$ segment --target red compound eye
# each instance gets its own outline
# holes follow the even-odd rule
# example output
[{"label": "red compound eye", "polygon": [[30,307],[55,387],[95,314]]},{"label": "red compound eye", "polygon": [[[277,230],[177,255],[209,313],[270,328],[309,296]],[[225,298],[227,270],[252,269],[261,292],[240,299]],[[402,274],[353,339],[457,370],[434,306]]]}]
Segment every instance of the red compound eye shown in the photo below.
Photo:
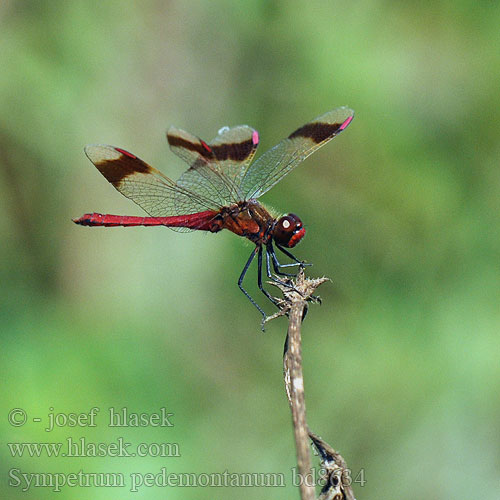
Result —
[{"label": "red compound eye", "polygon": [[294,247],[303,237],[305,234],[305,230],[299,217],[294,214],[289,214],[280,218],[276,223],[273,232],[273,237],[277,244],[290,248]]}]

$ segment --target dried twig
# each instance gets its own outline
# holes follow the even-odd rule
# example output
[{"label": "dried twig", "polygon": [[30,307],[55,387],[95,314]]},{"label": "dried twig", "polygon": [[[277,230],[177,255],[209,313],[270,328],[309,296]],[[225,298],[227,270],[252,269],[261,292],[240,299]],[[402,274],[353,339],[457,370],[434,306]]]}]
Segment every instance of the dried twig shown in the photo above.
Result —
[{"label": "dried twig", "polygon": [[351,484],[352,480],[351,474],[343,457],[319,437],[309,430],[309,435],[321,459],[322,478],[324,485],[317,500],[355,500]]},{"label": "dried twig", "polygon": [[319,298],[313,295],[315,289],[329,279],[326,278],[312,279],[306,278],[302,267],[294,284],[294,289],[276,284],[282,291],[285,298],[282,302],[282,309],[272,317],[285,315],[289,317],[288,331],[285,343],[284,356],[284,373],[285,387],[291,410],[296,444],[298,472],[301,479],[300,490],[302,500],[315,500],[315,483],[310,479],[315,477],[311,472],[310,438],[315,446],[321,458],[324,485],[318,500],[355,500],[350,484],[345,480],[348,469],[342,456],[320,438],[310,431],[307,426],[302,365],[301,342],[301,324],[307,310],[308,301],[319,302]]}]

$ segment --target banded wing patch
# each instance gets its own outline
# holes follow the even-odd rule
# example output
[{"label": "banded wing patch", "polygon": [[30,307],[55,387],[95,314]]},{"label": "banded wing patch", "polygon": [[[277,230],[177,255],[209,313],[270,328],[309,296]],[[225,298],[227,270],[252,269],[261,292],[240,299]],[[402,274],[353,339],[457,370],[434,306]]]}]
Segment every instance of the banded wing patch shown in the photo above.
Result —
[{"label": "banded wing patch", "polygon": [[176,183],[193,191],[202,193],[206,197],[216,200],[222,205],[232,204],[240,200],[242,196],[239,188],[242,178],[254,156],[258,145],[259,139],[258,133],[253,129],[245,125],[233,127],[223,127],[212,141],[208,143],[182,130],[172,127],[168,130],[167,137],[171,150],[191,166]]},{"label": "banded wing patch", "polygon": [[[122,149],[106,145],[90,145],[85,147],[85,154],[107,180],[122,194],[133,201],[152,217],[164,217],[176,215],[186,215],[211,210],[220,210],[220,205],[199,193],[192,192],[176,183],[156,169],[152,167],[131,153]],[[178,230],[185,230],[185,228],[174,228]]]},{"label": "banded wing patch", "polygon": [[245,200],[259,197],[270,189],[294,168],[310,155],[345,129],[350,123],[354,116],[354,111],[346,107],[341,107],[322,115],[296,130],[285,139],[259,157],[248,169],[241,182],[241,190]]},{"label": "banded wing patch", "polygon": [[[239,187],[243,176],[254,157],[259,143],[259,135],[257,131],[246,125],[231,127],[222,127],[218,132],[217,136],[211,141],[210,145],[214,152],[219,167],[227,177],[231,179],[235,185]],[[241,193],[238,193],[236,202],[241,200]]]}]

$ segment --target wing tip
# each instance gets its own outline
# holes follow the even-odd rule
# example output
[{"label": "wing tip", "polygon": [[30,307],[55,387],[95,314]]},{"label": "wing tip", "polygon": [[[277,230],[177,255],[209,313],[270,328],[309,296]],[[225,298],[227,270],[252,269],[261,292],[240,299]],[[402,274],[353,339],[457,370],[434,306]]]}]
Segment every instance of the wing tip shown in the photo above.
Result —
[{"label": "wing tip", "polygon": [[90,161],[95,164],[107,159],[107,161],[120,159],[123,155],[127,156],[133,159],[137,159],[137,157],[131,153],[123,149],[114,146],[102,144],[92,144],[84,146],[84,152]]},{"label": "wing tip", "polygon": [[346,127],[347,128],[352,121],[354,117],[354,115],[351,115],[343,122],[339,128],[339,132],[343,131]]},{"label": "wing tip", "polygon": [[93,157],[94,159],[98,153],[99,152],[101,152],[101,155],[103,150],[111,150],[115,149],[111,146],[103,144],[89,144],[84,147],[84,152],[88,158],[92,161]]},{"label": "wing tip", "polygon": [[181,129],[178,128],[172,125],[167,129],[166,134],[167,140],[170,134],[171,135],[177,134],[180,132],[182,132]]},{"label": "wing tip", "polygon": [[354,111],[351,107],[347,105],[344,105],[339,107],[332,111],[342,111],[346,112],[348,116],[354,116],[355,112]]},{"label": "wing tip", "polygon": [[253,130],[252,135],[252,142],[254,146],[257,146],[259,143],[259,133],[255,130]]}]

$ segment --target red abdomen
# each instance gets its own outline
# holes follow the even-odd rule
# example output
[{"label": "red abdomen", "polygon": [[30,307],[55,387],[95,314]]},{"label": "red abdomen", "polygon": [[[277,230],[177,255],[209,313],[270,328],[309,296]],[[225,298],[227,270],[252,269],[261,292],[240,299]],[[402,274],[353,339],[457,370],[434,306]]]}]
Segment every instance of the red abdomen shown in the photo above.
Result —
[{"label": "red abdomen", "polygon": [[201,212],[193,214],[167,217],[153,217],[125,216],[95,213],[85,214],[79,218],[72,221],[77,224],[85,226],[92,226],[111,227],[122,226],[126,227],[137,226],[152,226],[183,227],[193,229],[209,231],[214,227],[214,219],[220,212],[208,210],[210,211]]}]

